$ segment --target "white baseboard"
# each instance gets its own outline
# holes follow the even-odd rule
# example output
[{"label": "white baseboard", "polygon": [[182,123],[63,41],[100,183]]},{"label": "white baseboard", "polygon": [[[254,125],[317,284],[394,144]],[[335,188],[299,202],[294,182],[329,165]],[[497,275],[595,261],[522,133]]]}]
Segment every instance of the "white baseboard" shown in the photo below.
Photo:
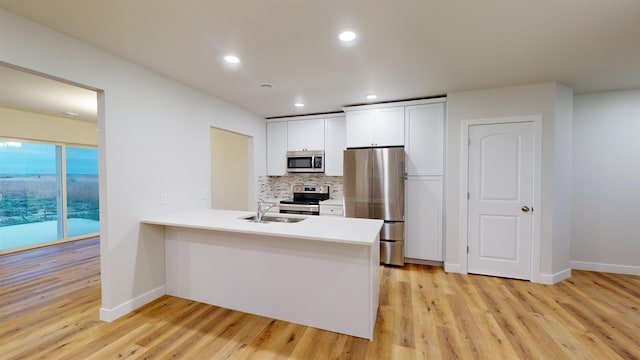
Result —
[{"label": "white baseboard", "polygon": [[445,262],[444,264],[444,268],[445,272],[458,273],[463,274],[467,274],[467,272],[464,266],[460,264],[454,264]]},{"label": "white baseboard", "polygon": [[126,302],[119,305],[111,309],[103,308],[100,309],[100,321],[111,322],[143,306],[152,301],[157,299],[166,294],[166,290],[164,285],[162,285]]},{"label": "white baseboard", "polygon": [[621,265],[601,263],[588,262],[578,261],[571,261],[570,263],[573,269],[600,272],[614,273],[618,274],[635,275],[640,275],[640,266],[635,266]]},{"label": "white baseboard", "polygon": [[566,269],[561,271],[554,274],[539,274],[533,277],[531,281],[535,283],[545,284],[548,285],[552,285],[571,277],[571,269]]}]

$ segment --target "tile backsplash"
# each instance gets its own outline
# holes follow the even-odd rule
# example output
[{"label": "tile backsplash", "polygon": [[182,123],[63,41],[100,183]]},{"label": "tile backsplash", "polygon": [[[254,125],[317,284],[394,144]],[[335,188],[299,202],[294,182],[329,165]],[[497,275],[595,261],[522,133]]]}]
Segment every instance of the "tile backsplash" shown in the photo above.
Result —
[{"label": "tile backsplash", "polygon": [[319,174],[292,174],[288,176],[260,176],[258,179],[258,199],[288,199],[293,197],[292,189],[294,185],[300,184],[305,185],[325,185],[329,186],[330,196],[331,199],[343,199],[343,177],[339,176],[327,176]]}]

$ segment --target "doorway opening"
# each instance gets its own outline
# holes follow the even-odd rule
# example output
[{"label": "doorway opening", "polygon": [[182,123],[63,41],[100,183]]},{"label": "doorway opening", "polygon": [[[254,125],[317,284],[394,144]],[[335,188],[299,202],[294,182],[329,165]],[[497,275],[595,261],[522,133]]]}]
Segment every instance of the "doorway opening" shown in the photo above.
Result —
[{"label": "doorway opening", "polygon": [[253,210],[252,197],[253,192],[252,183],[248,180],[253,178],[253,165],[252,161],[253,147],[253,141],[252,137],[222,129],[211,127],[211,207],[216,209],[237,210]]},{"label": "doorway opening", "polygon": [[3,125],[0,134],[0,254],[97,236],[100,230],[97,115],[98,91],[73,84],[9,64],[0,62],[0,80],[3,84],[0,90],[0,115]]}]

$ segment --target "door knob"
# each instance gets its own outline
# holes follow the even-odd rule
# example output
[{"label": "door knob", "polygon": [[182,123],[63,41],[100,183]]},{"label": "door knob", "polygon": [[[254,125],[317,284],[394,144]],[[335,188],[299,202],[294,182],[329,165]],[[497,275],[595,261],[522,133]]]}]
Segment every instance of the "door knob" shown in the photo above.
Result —
[{"label": "door knob", "polygon": [[524,212],[529,212],[530,210],[531,209],[527,206],[524,206],[520,209]]}]

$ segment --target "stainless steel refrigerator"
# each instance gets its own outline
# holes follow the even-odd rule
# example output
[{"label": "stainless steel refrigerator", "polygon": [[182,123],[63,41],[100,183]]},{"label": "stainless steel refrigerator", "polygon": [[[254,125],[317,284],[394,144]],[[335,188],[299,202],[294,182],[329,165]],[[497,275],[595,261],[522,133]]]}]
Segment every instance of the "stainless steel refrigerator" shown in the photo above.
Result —
[{"label": "stainless steel refrigerator", "polygon": [[404,147],[388,147],[386,148],[374,148],[348,149],[344,151],[344,200],[346,217],[380,219],[384,220],[384,224],[380,234],[380,263],[404,266]]}]

